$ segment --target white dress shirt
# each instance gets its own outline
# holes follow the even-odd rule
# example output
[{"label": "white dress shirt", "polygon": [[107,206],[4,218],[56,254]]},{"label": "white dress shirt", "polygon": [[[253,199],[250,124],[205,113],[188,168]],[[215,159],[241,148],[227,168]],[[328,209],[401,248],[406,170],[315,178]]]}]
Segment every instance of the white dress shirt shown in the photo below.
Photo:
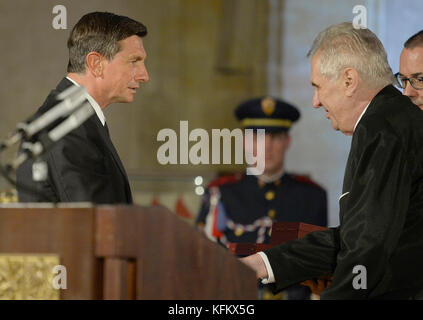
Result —
[{"label": "white dress shirt", "polygon": [[356,127],[358,124],[362,117],[365,113],[366,112],[368,107],[370,103],[369,103],[363,111],[359,117],[354,127],[354,130],[352,131],[355,131]]}]

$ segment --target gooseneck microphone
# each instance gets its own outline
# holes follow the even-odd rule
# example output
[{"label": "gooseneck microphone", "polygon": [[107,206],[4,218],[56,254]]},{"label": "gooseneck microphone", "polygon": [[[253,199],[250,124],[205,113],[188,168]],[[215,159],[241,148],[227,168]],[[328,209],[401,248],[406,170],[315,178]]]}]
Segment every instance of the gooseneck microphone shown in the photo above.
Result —
[{"label": "gooseneck microphone", "polygon": [[[47,151],[58,141],[82,124],[96,112],[86,98],[88,94],[85,88],[81,86],[72,86],[55,97],[58,101],[56,105],[44,113],[34,119],[30,118],[23,122],[17,124],[15,132],[7,139],[0,143],[0,153],[6,149],[20,142],[20,152],[11,162],[4,165],[0,164],[0,173],[12,184],[16,187],[16,181],[9,177],[12,172],[16,171],[19,166],[29,159],[36,159]],[[32,170],[36,171],[34,166],[40,167],[40,162],[35,162]],[[37,181],[43,180],[43,178],[35,179],[36,174],[33,173],[33,179]],[[42,175],[38,174],[39,177],[47,177],[46,172]],[[47,166],[45,165],[44,171],[47,172]],[[26,190],[31,188],[23,186]],[[35,190],[29,190],[27,191],[38,192]]]}]

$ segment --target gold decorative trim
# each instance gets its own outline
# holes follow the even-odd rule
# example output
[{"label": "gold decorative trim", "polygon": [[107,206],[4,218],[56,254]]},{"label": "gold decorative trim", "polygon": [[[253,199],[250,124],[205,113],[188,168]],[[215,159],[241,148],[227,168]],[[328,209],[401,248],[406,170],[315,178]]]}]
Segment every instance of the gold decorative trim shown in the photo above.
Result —
[{"label": "gold decorative trim", "polygon": [[60,264],[60,258],[56,255],[20,254],[0,254],[0,300],[58,300],[61,292],[53,287],[53,281],[56,274],[52,272],[54,267]]},{"label": "gold decorative trim", "polygon": [[275,110],[276,105],[276,101],[273,98],[269,97],[265,97],[267,98],[262,99],[261,104],[262,111],[264,112],[266,116],[268,116],[272,115]]},{"label": "gold decorative trim", "polygon": [[246,118],[241,121],[242,126],[246,127],[251,126],[270,126],[281,127],[290,128],[292,124],[292,120],[265,118]]},{"label": "gold decorative trim", "polygon": [[0,190],[0,204],[16,203],[18,202],[18,198],[16,189],[11,189],[13,190]]}]

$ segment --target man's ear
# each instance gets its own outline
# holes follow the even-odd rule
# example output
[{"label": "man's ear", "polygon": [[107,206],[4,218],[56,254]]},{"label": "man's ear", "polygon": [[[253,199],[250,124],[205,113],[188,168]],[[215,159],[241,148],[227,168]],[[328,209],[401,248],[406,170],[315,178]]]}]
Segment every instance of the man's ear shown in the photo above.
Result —
[{"label": "man's ear", "polygon": [[353,68],[345,68],[342,75],[342,85],[344,86],[345,92],[348,97],[350,97],[354,94],[358,87],[359,80],[359,76],[357,71]]},{"label": "man's ear", "polygon": [[101,77],[103,76],[104,66],[104,57],[100,54],[96,52],[91,52],[87,54],[86,59],[87,70],[95,77]]}]

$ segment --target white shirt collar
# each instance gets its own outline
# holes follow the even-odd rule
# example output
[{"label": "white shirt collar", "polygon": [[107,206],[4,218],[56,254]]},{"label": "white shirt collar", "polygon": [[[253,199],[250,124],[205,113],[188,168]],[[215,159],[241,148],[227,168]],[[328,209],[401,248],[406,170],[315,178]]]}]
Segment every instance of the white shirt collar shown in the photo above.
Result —
[{"label": "white shirt collar", "polygon": [[370,103],[369,101],[369,103],[363,111],[357,121],[354,127],[353,133],[355,131],[356,127],[364,114],[366,111]]},{"label": "white shirt collar", "polygon": [[[106,119],[104,114],[100,106],[99,105],[89,93],[87,91],[87,98],[91,105],[95,111],[97,115],[103,126],[105,125]],[[66,80],[67,79],[73,83],[75,85],[79,87],[80,85],[75,81],[69,77],[66,77]]]},{"label": "white shirt collar", "polygon": [[263,174],[258,177],[258,179],[265,183],[271,183],[281,178],[284,173],[283,166],[276,174],[269,176]]}]

